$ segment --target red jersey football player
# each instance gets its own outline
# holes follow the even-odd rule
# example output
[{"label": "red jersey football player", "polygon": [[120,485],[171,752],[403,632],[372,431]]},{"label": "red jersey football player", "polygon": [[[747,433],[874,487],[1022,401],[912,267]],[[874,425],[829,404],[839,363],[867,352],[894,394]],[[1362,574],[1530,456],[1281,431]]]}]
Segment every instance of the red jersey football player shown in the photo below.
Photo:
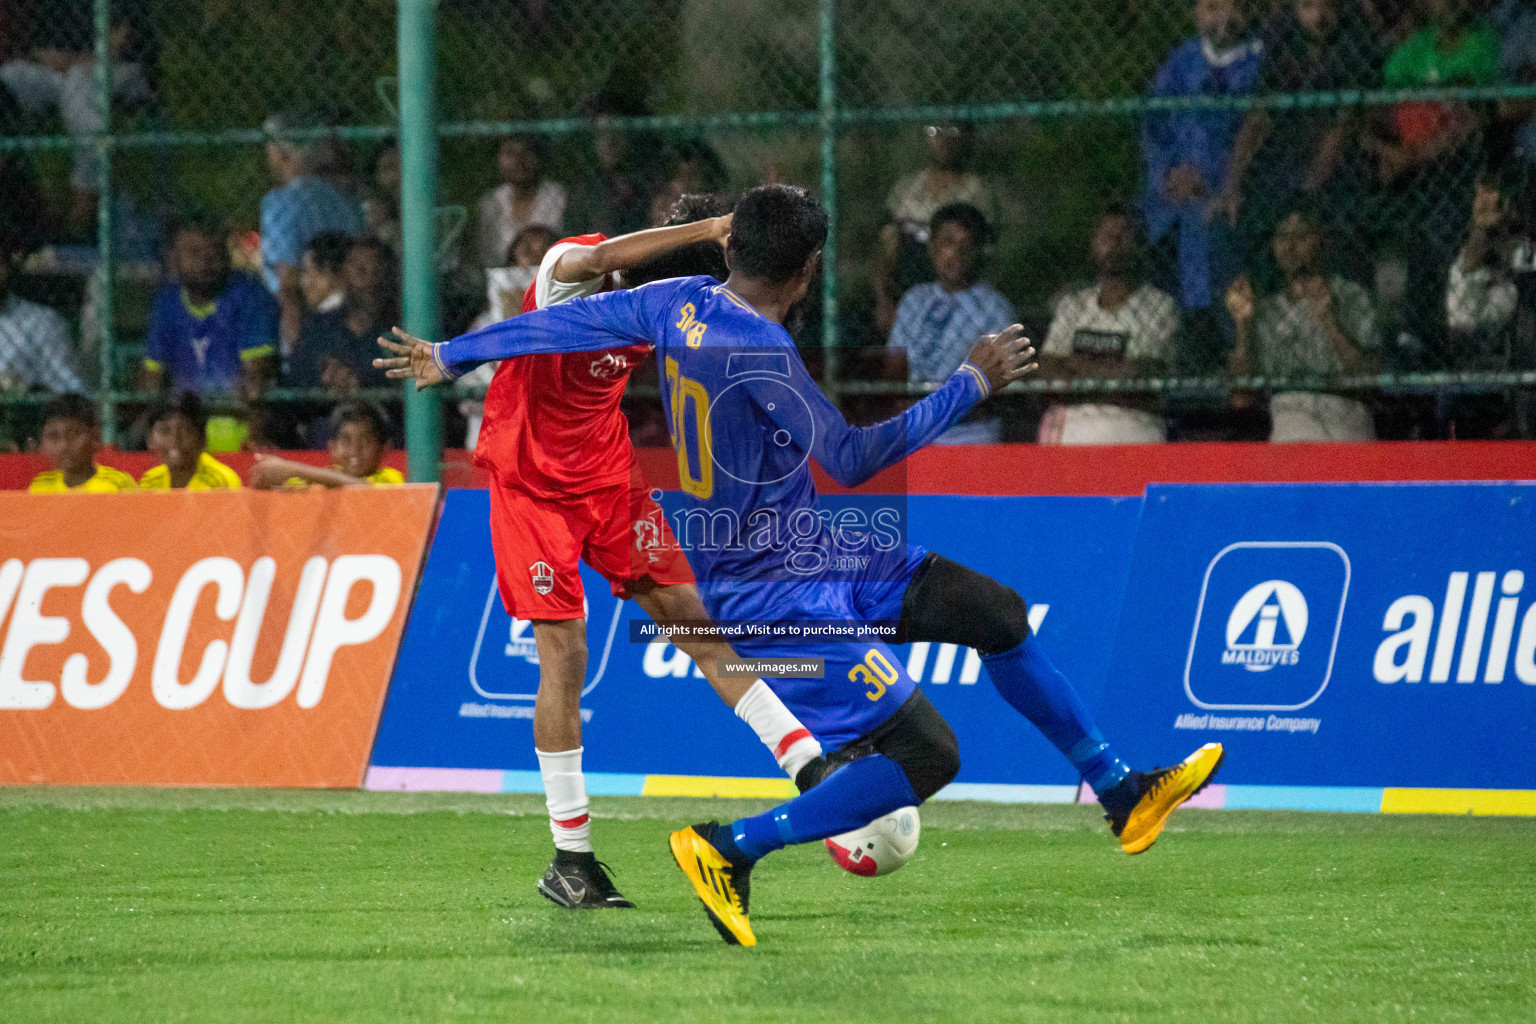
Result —
[{"label": "red jersey football player", "polygon": [[[629,375],[651,355],[648,343],[605,352],[526,356],[501,362],[489,387],[474,461],[491,473],[491,528],[500,595],[509,614],[532,621],[541,672],[532,729],[557,853],[537,890],[567,908],[633,907],[614,886],[592,849],[582,758],[580,698],[586,678],[586,623],[578,558],[607,578],[616,597],[632,599],[657,622],[708,622],[685,558],[639,473],[620,403]],[[724,243],[731,227],[725,205],[708,196],[684,196],[666,226],[609,239],[598,233],[564,239],[548,250],[524,299],[523,312],[620,286],[671,277],[710,274],[725,279]],[[819,744],[762,680],[722,678],[715,663],[735,654],[723,641],[678,637],[677,646],[691,656],[721,698],[752,727],[791,778],[822,753]],[[397,329],[401,341],[415,340]]]}]

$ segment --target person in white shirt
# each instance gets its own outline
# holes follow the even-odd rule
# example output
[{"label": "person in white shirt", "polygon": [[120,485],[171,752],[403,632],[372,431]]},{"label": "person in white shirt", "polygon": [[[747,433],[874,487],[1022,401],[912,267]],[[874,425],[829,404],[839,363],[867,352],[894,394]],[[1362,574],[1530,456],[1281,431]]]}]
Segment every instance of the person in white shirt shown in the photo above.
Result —
[{"label": "person in white shirt", "polygon": [[15,296],[10,290],[16,265],[22,257],[18,254],[0,258],[0,390],[18,390],[38,388],[57,393],[76,393],[84,391],[80,367],[67,322],[61,314],[49,307]]},{"label": "person in white shirt", "polygon": [[512,136],[502,140],[498,152],[498,170],[503,184],[483,195],[478,206],[478,237],[477,254],[481,266],[487,268],[503,266],[509,248],[524,229],[532,225],[540,225],[551,229],[557,236],[562,233],[567,197],[565,187],[542,176],[542,155],[537,141],[530,136]]},{"label": "person in white shirt", "polygon": [[[1319,220],[1310,210],[1302,209],[1290,213],[1277,227],[1273,241],[1274,259],[1286,281],[1283,291],[1257,300],[1249,279],[1242,275],[1229,289],[1226,302],[1234,321],[1236,338],[1229,362],[1229,372],[1237,378],[1257,373],[1282,379],[1367,374],[1379,371],[1381,346],[1374,307],[1364,287],[1336,275],[1325,276],[1325,240]],[[1376,439],[1371,409],[1354,397],[1308,390],[1286,389],[1271,394],[1271,442],[1334,441],[1370,441]]]},{"label": "person in white shirt", "polygon": [[[1059,378],[1137,378],[1156,372],[1172,360],[1172,339],[1179,325],[1179,311],[1172,297],[1140,280],[1142,246],[1135,217],[1128,209],[1114,204],[1101,216],[1090,244],[1097,277],[1094,285],[1065,295],[1058,301],[1041,354],[1042,373]],[[1096,397],[1081,403],[1052,405],[1043,416],[1038,441],[1042,444],[1104,444],[1159,443],[1167,439],[1161,403],[1155,396],[1126,396],[1110,402]]]}]

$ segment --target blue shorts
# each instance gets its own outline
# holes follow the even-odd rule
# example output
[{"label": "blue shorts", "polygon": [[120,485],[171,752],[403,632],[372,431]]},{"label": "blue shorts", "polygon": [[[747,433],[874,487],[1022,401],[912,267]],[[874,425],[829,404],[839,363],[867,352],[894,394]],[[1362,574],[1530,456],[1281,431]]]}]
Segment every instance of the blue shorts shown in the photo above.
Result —
[{"label": "blue shorts", "polygon": [[[737,641],[733,645],[740,656],[752,658],[825,659],[824,676],[819,679],[769,678],[765,681],[828,751],[869,733],[898,709],[916,687],[903,662],[884,640],[830,637],[825,641]],[[771,589],[753,594],[757,620],[790,623],[798,621],[820,624],[846,623],[851,627],[873,620],[899,620],[902,598],[913,573],[928,552],[919,546],[901,546],[885,556],[875,556],[860,580],[790,585],[768,585]],[[720,619],[746,618],[733,600],[712,601],[706,596],[711,613]]]}]

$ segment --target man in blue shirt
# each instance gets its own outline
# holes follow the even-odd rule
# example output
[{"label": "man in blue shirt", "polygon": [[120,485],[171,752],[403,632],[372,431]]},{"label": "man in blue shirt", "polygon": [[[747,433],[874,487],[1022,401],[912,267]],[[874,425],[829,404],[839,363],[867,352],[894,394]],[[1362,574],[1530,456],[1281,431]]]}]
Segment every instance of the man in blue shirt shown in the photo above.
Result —
[{"label": "man in blue shirt", "polygon": [[151,314],[140,385],[145,391],[159,391],[168,376],[171,390],[202,394],[231,393],[238,388],[251,395],[261,390],[275,367],[277,325],[275,304],[259,283],[246,275],[231,272],[222,233],[202,223],[186,222],[173,229],[168,259],[171,281],[158,290]]},{"label": "man in blue shirt", "polygon": [[[1181,109],[1148,113],[1142,121],[1142,145],[1146,171],[1145,206],[1148,238],[1155,244],[1171,234],[1177,254],[1180,301],[1187,312],[1215,307],[1236,273],[1230,228],[1215,209],[1243,115],[1242,110]],[[1259,73],[1263,48],[1260,40],[1245,35],[1244,19],[1236,0],[1195,0],[1196,36],[1178,46],[1157,73],[1152,88],[1153,97],[1181,97],[1207,95],[1245,95],[1251,92]]]},{"label": "man in blue shirt", "polygon": [[728,249],[730,279],[678,278],[537,310],[434,347],[397,331],[404,344],[380,340],[396,356],[376,361],[393,376],[437,384],[490,359],[536,352],[588,351],[650,341],[657,347],[685,507],[674,532],[689,556],[706,609],[717,623],[747,623],[758,634],[732,644],[741,655],[824,659],[824,672],[813,678],[772,679],[771,687],[832,754],[797,779],[802,795],[766,813],[723,825],[711,821],[672,834],[671,852],[727,943],[756,944],[748,917],[750,871],[757,860],[776,849],[837,834],[929,797],[953,779],[960,765],[956,737],[879,637],[785,642],[794,632],[901,620],[908,640],[956,642],[980,650],[994,686],[1072,761],[1098,794],[1124,850],[1138,853],[1154,841],[1171,811],[1209,781],[1222,755],[1214,744],[1168,772],[1134,773],[1109,749],[1082,701],[1029,635],[1025,602],[1014,590],[901,539],[882,509],[858,523],[852,507],[824,516],[808,464],[813,457],[838,484],[854,487],[931,441],[993,391],[1031,371],[1033,350],[1017,325],[981,340],[942,387],[898,416],[870,427],[852,428],[812,380],[783,325],[814,279],[826,233],[826,213],[803,189],[764,185],[745,194],[736,206]]}]

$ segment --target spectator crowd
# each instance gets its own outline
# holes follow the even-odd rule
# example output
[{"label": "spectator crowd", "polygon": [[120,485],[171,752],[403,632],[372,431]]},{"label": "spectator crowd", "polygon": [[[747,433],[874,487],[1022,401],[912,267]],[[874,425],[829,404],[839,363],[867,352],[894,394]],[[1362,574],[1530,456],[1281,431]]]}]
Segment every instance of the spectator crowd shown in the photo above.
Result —
[{"label": "spectator crowd", "polygon": [[[1369,385],[1384,371],[1536,369],[1536,103],[1435,98],[1390,104],[1209,105],[1199,98],[1536,82],[1536,0],[1193,0],[1193,33],[1168,53],[1146,87],[1161,103],[1138,119],[1142,186],[1132,194],[1092,196],[1098,214],[1077,244],[1092,279],[1063,284],[1045,308],[1018,310],[993,277],[995,252],[1030,201],[978,166],[982,131],[967,124],[929,124],[912,143],[922,168],[891,183],[879,232],[866,251],[871,297],[859,332],[886,347],[875,372],[890,381],[935,385],[954,371],[978,336],[1022,319],[1039,339],[1041,375],[1063,386],[1012,405],[994,402],[941,438],[951,444],[1020,440],[1051,444],[1157,443],[1184,438],[1265,437],[1275,441],[1367,440],[1380,436],[1532,436],[1530,394],[1516,387],[1398,398]],[[149,448],[164,461],[137,482],[93,462],[100,427],[85,395],[98,382],[66,309],[50,308],[18,285],[40,244],[93,231],[100,177],[93,146],[75,147],[66,184],[43,190],[25,152],[0,154],[0,390],[59,395],[16,447],[36,443],[55,465],[34,490],[239,486],[216,454],[240,448],[329,450],[330,471],[264,457],[249,483],[277,487],[379,481],[381,451],[400,440],[399,424],[376,404],[388,382],[372,364],[376,339],[399,321],[401,161],[393,140],[374,145],[359,176],[352,151],[314,119],[278,111],[264,124],[268,190],[260,200],[256,244],[248,228],[189,211],[159,228],[163,258],[138,365],[120,385],[139,392],[122,406],[118,446]],[[463,231],[441,231],[437,255],[450,333],[515,315],[544,253],[563,235],[599,231],[611,235],[660,223],[683,193],[724,192],[729,176],[719,155],[700,137],[651,145],[595,125],[586,179],[557,181],[545,140],[517,134],[498,139]],[[0,70],[0,134],[27,134],[50,122],[79,137],[101,129],[88,3],[61,0],[33,24],[11,25]],[[156,38],[136,3],[114,5],[112,103],[131,113],[157,104]],[[452,407],[473,447],[490,367],[457,382]],[[1236,387],[1225,397],[1181,392],[1177,380],[1227,375]]]}]

